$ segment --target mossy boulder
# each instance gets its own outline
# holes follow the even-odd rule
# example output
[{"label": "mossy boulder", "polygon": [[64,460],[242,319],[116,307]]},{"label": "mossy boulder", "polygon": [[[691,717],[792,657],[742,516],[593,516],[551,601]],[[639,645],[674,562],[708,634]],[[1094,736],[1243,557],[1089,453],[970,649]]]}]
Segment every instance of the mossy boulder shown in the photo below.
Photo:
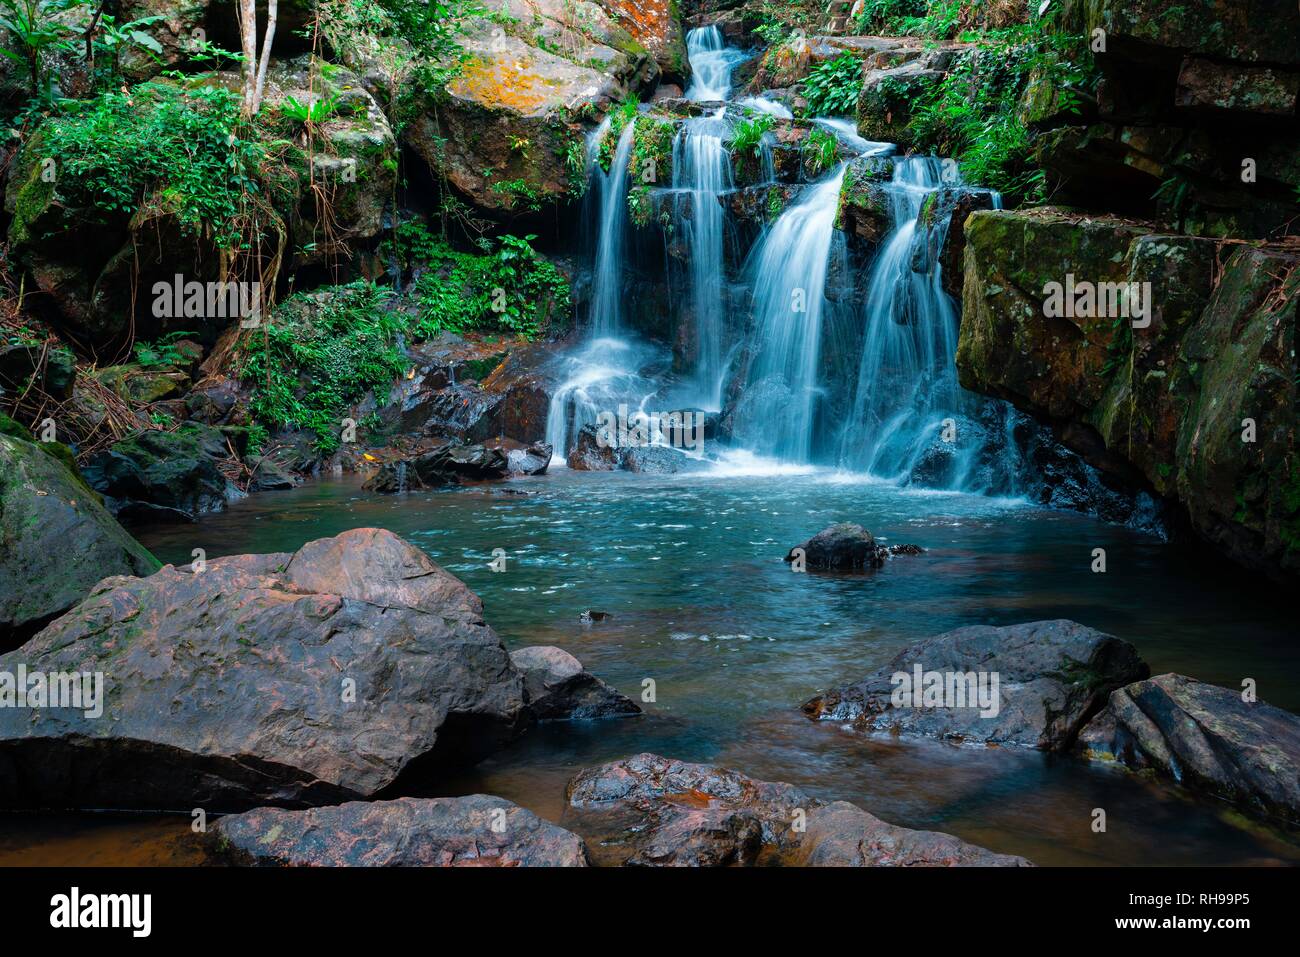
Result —
[{"label": "mossy boulder", "polygon": [[34,443],[24,428],[0,415],[0,649],[13,648],[49,620],[81,601],[95,584],[108,575],[149,575],[161,565],[113,519],[96,494],[78,476],[66,447]]},{"label": "mossy boulder", "polygon": [[220,466],[223,461],[233,458],[232,446],[221,429],[187,422],[176,431],[150,430],[123,440],[93,458],[85,469],[86,478],[94,488],[106,497],[109,508],[118,514],[146,515],[152,517],[172,517],[194,520],[199,514],[223,510],[232,491]]},{"label": "mossy boulder", "polygon": [[[1062,209],[974,212],[967,221],[963,318],[956,363],[965,387],[1004,398],[1056,427],[1065,443],[1112,476],[1151,489],[1181,506],[1194,530],[1238,563],[1282,578],[1300,574],[1300,467],[1295,464],[1296,398],[1295,325],[1300,256],[1294,248],[1162,234],[1137,221],[1082,216]],[[1083,295],[1091,289],[1104,306],[1077,309],[1074,315],[1046,314],[1051,282],[1067,290],[1071,281]]]},{"label": "mossy boulder", "polygon": [[859,95],[857,111],[858,133],[868,140],[893,143],[904,148],[912,145],[912,136],[908,128],[918,101],[941,83],[945,75],[943,71],[925,66],[923,61],[917,60],[892,68],[870,71],[866,75]]},{"label": "mossy boulder", "polygon": [[1235,0],[1229,4],[1216,0],[1184,0],[1173,5],[1166,0],[1082,0],[1087,33],[1099,28],[1105,31],[1109,52],[1133,58],[1157,58],[1184,51],[1225,60],[1300,66],[1300,10],[1289,0]]}]

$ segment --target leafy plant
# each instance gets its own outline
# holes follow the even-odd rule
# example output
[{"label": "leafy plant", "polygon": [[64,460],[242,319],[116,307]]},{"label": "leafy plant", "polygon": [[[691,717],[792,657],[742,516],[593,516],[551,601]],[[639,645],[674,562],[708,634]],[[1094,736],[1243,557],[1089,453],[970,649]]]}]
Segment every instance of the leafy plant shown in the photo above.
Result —
[{"label": "leafy plant", "polygon": [[139,342],[134,344],[133,349],[137,362],[145,367],[158,368],[176,367],[188,363],[189,356],[177,346],[180,341],[195,333],[183,331],[176,331],[165,335],[151,343]]},{"label": "leafy plant", "polygon": [[822,63],[810,71],[803,90],[810,115],[834,116],[851,113],[855,110],[863,79],[863,65],[852,53],[845,53],[833,59]]},{"label": "leafy plant", "polygon": [[830,169],[834,164],[839,154],[839,141],[833,133],[820,127],[813,127],[810,132],[801,149],[805,166],[809,172],[815,175]]},{"label": "leafy plant", "polygon": [[60,15],[76,5],[76,0],[0,0],[0,27],[17,49],[12,50],[0,45],[0,54],[23,67],[28,73],[29,92],[34,97],[41,95],[42,79],[47,78],[44,64],[47,56],[55,51],[72,49],[71,33],[68,27],[59,19]]},{"label": "leafy plant", "polygon": [[775,126],[775,119],[769,114],[761,114],[755,117],[739,120],[732,129],[730,147],[732,153],[756,157],[760,156],[762,138]]},{"label": "leafy plant", "polygon": [[330,93],[306,104],[301,103],[291,95],[285,97],[278,107],[281,114],[291,121],[307,126],[311,126],[325,122],[339,111],[340,96],[336,93]]}]

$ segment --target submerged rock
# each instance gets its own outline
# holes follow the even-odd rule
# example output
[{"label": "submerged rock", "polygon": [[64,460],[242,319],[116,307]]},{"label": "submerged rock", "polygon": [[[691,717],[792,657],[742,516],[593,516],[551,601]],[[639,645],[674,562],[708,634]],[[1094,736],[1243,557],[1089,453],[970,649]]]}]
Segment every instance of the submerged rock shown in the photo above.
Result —
[{"label": "submerged rock", "polygon": [[1150,770],[1192,789],[1233,802],[1251,811],[1300,824],[1300,717],[1262,702],[1243,702],[1241,692],[1208,684],[1177,674],[1164,674],[1114,690],[1105,707],[1079,734],[1077,749],[1087,758],[1117,762],[1133,770]]},{"label": "submerged rock", "polygon": [[472,795],[467,797],[360,802],[296,811],[262,808],[220,819],[211,830],[218,853],[239,864],[272,866],[426,867],[499,866],[587,867],[587,849],[580,838],[499,797]]},{"label": "submerged rock", "polygon": [[444,763],[477,759],[510,736],[524,719],[523,684],[498,636],[483,622],[481,601],[461,582],[390,531],[357,529],[306,544],[293,554],[245,555],[210,560],[200,572],[168,566],[148,578],[108,577],[79,605],[13,653],[0,657],[0,671],[102,672],[101,717],[73,708],[0,709],[0,806],[235,810],[265,804],[297,806],[373,797],[403,777],[421,781]]},{"label": "submerged rock", "polygon": [[587,672],[579,660],[564,650],[553,646],[534,646],[516,650],[510,654],[511,663],[522,675],[529,710],[537,720],[584,720],[627,716],[641,713],[639,706],[597,677]]},{"label": "submerged rock", "polygon": [[975,742],[1004,743],[1057,751],[1070,747],[1084,724],[1101,709],[1112,690],[1149,675],[1149,669],[1130,643],[1065,619],[1001,627],[971,626],[929,638],[900,652],[891,662],[855,684],[822,693],[803,704],[802,710],[810,719],[848,724],[858,731],[913,734]]},{"label": "submerged rock", "polygon": [[51,619],[78,603],[97,582],[109,575],[149,575],[161,567],[160,563],[121,527],[79,475],[67,447],[29,442],[20,426],[0,415],[0,651],[15,647]]},{"label": "submerged rock", "polygon": [[838,523],[824,529],[812,538],[791,550],[783,560],[788,563],[803,561],[808,571],[861,571],[879,569],[893,555],[915,555],[923,553],[924,549],[917,545],[905,544],[887,546],[877,543],[871,533],[854,523]]},{"label": "submerged rock", "polygon": [[586,836],[598,863],[637,866],[1023,866],[1030,863],[1023,858],[997,854],[944,833],[910,830],[885,823],[846,801],[828,804],[789,784],[759,781],[734,771],[644,753],[581,772],[567,786],[565,823]]}]

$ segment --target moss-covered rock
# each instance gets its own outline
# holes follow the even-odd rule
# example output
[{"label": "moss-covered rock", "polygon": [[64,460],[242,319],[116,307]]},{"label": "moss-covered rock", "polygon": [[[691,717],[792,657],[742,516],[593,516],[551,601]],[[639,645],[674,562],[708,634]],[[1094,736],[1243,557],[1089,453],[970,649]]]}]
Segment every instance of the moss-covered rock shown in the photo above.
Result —
[{"label": "moss-covered rock", "polygon": [[199,514],[223,510],[231,493],[220,463],[233,457],[225,434],[216,428],[195,423],[187,423],[176,431],[150,430],[123,440],[93,458],[85,469],[86,478],[96,490],[106,496],[109,507],[117,513],[193,519]]},{"label": "moss-covered rock", "polygon": [[1216,0],[1182,0],[1176,4],[1165,0],[1082,0],[1087,32],[1100,28],[1105,31],[1109,53],[1117,46],[1123,56],[1160,58],[1169,49],[1223,59],[1300,66],[1300,10],[1288,0],[1235,0],[1229,4]]},{"label": "moss-covered rock", "polygon": [[925,66],[923,61],[917,60],[893,68],[870,71],[866,75],[858,98],[857,121],[859,134],[868,140],[894,143],[905,149],[913,143],[908,128],[916,103],[937,86],[946,75],[943,71]]},{"label": "moss-covered rock", "polygon": [[100,501],[67,463],[66,449],[60,446],[63,456],[28,439],[12,420],[0,423],[0,650],[15,647],[45,622],[81,601],[97,582],[110,575],[149,575],[161,565],[115,521]]},{"label": "moss-covered rock", "polygon": [[[1239,563],[1280,576],[1300,575],[1300,469],[1295,460],[1296,400],[1295,323],[1300,257],[1292,247],[1271,247],[1156,233],[1139,222],[1082,216],[1051,208],[1018,212],[975,212],[966,223],[964,310],[957,360],[963,386],[1007,399],[1057,427],[1064,441],[1099,468],[1178,502],[1197,532]],[[1080,292],[1087,283],[1110,307],[1047,315],[1052,282],[1068,289],[1071,281]],[[1136,308],[1122,309],[1125,286],[1133,283]]]}]

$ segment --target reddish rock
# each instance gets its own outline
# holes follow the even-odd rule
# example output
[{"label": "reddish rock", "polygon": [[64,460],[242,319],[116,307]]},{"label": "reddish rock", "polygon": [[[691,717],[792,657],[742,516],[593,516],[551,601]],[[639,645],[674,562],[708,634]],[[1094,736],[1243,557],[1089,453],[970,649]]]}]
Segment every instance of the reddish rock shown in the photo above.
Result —
[{"label": "reddish rock", "polygon": [[501,798],[473,794],[468,797],[358,802],[299,811],[262,808],[220,819],[211,832],[218,853],[238,863],[265,866],[430,867],[586,867],[589,861],[582,839]]}]

